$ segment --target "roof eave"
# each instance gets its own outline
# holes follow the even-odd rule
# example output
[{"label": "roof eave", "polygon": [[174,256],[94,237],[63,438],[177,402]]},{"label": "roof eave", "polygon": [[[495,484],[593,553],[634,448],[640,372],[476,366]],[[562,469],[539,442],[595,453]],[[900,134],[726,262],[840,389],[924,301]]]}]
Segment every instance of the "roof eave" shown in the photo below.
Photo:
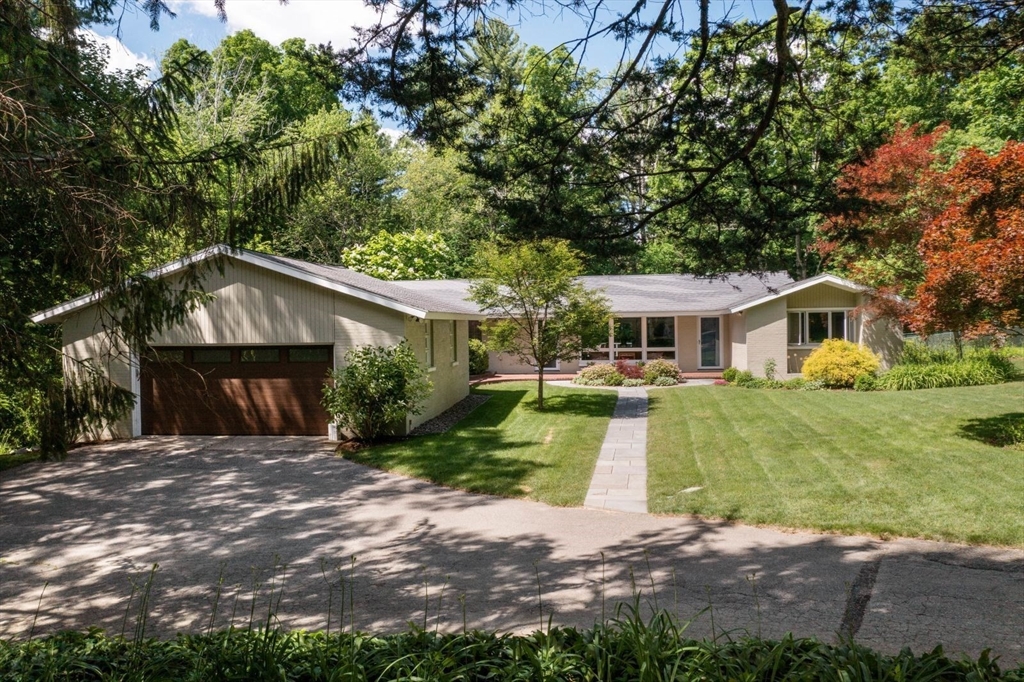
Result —
[{"label": "roof eave", "polygon": [[823,274],[794,284],[767,295],[730,307],[730,313],[737,313],[820,284],[825,283],[852,293],[866,293],[869,288],[851,281],[829,274]]},{"label": "roof eave", "polygon": [[[143,275],[152,279],[163,277],[179,272],[189,266],[216,256],[228,256],[256,266],[282,274],[331,290],[358,298],[406,314],[425,319],[431,317],[461,315],[457,313],[439,313],[403,303],[382,295],[372,293],[360,288],[335,282],[280,262],[263,258],[255,253],[218,244],[154,269],[146,271]],[[30,319],[37,324],[55,322],[65,316],[99,301],[108,294],[110,290],[101,290],[76,298],[54,307],[33,314]],[[466,319],[480,319],[469,315]]]}]

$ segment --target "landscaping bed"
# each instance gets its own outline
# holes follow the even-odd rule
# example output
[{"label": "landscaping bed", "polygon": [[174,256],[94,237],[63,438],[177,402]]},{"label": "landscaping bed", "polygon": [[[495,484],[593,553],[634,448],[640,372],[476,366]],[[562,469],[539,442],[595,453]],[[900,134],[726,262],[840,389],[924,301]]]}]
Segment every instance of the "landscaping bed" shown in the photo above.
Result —
[{"label": "landscaping bed", "polygon": [[830,645],[816,640],[787,637],[777,641],[723,636],[716,641],[687,640],[684,630],[672,617],[660,612],[647,621],[631,616],[589,629],[551,628],[523,636],[476,631],[448,634],[415,628],[401,634],[383,635],[248,629],[180,636],[170,641],[105,636],[99,631],[63,633],[50,637],[17,642],[0,641],[0,679],[22,681],[59,679],[71,682],[99,680],[287,680],[314,682],[340,680],[733,680],[977,680],[1023,680],[1024,668],[1004,670],[985,653],[978,659],[946,657],[941,649],[916,655],[908,650],[892,657],[855,644]]},{"label": "landscaping bed", "polygon": [[1024,451],[1015,448],[1010,436],[1024,413],[1024,384],[1017,382],[997,385],[895,392],[733,390],[719,387],[694,387],[684,391],[659,392],[650,396],[648,446],[648,501],[650,512],[695,514],[759,524],[857,534],[918,537],[965,543],[1019,546],[1024,536]]},{"label": "landscaping bed", "polygon": [[491,397],[445,433],[412,438],[362,449],[344,455],[353,461],[458,489],[501,496],[533,499],[557,506],[582,505],[617,397],[614,393],[546,386],[545,391],[545,410],[536,409],[536,380],[486,385],[472,390],[474,394]]}]

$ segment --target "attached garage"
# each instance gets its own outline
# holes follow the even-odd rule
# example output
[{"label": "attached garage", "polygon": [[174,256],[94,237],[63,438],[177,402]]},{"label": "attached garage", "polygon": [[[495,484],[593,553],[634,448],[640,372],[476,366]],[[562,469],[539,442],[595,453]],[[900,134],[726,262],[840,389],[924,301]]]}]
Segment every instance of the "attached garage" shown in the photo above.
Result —
[{"label": "attached garage", "polygon": [[140,375],[142,435],[322,435],[327,432],[327,416],[320,404],[324,382],[332,365],[332,346],[254,347],[196,347],[183,348],[151,348],[142,358]]},{"label": "attached garage", "polygon": [[321,405],[322,389],[330,369],[344,367],[346,354],[354,348],[409,343],[430,373],[433,390],[420,413],[409,415],[404,426],[407,430],[443,412],[468,394],[468,320],[482,317],[473,305],[461,300],[443,300],[340,267],[311,263],[219,245],[148,272],[147,278],[166,278],[172,286],[190,281],[184,274],[200,274],[207,299],[182,319],[156,332],[141,350],[130,349],[109,331],[114,313],[103,306],[104,292],[96,292],[33,315],[35,323],[61,323],[66,375],[72,376],[81,362],[93,363],[113,382],[138,396],[133,413],[96,429],[85,437],[93,440],[148,435],[329,435],[328,417]]}]

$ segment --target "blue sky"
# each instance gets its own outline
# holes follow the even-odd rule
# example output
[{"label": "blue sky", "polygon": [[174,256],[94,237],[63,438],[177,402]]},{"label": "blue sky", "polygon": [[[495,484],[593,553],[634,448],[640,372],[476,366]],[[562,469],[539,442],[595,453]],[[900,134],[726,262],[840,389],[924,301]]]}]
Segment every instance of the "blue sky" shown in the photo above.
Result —
[{"label": "blue sky", "polygon": [[[132,5],[124,12],[118,25],[91,27],[111,49],[111,60],[117,67],[138,61],[153,67],[164,51],[176,40],[183,37],[204,49],[212,49],[227,34],[249,28],[275,45],[290,37],[301,37],[312,43],[332,42],[337,47],[350,45],[353,24],[369,25],[376,16],[359,0],[292,0],[285,6],[274,0],[227,0],[228,21],[224,24],[217,19],[213,0],[167,0],[178,17],[162,19],[160,31],[150,30],[148,17]],[[587,28],[583,19],[559,8],[549,0],[539,0],[534,4],[525,4],[508,18],[526,43],[540,45],[549,49],[568,39],[582,35]],[[586,65],[604,71],[612,70],[620,58],[622,46],[609,38],[591,44],[583,60]],[[771,0],[744,0],[740,2],[718,2],[712,14],[718,16],[730,10],[734,16],[772,16]],[[620,8],[628,8],[634,0],[607,0],[608,17]],[[696,2],[686,6],[684,21],[691,27],[696,20]]]}]

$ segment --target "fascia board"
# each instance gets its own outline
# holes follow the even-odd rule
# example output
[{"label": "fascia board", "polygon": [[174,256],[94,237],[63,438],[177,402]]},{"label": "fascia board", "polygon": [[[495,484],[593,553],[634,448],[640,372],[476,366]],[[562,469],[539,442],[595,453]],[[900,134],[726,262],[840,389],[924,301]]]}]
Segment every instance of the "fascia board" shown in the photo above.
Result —
[{"label": "fascia board", "polygon": [[826,283],[852,293],[864,293],[868,288],[848,280],[827,274],[805,280],[795,285],[788,287],[781,291],[732,307],[729,312],[737,313],[748,309],[806,289],[819,284]]}]

